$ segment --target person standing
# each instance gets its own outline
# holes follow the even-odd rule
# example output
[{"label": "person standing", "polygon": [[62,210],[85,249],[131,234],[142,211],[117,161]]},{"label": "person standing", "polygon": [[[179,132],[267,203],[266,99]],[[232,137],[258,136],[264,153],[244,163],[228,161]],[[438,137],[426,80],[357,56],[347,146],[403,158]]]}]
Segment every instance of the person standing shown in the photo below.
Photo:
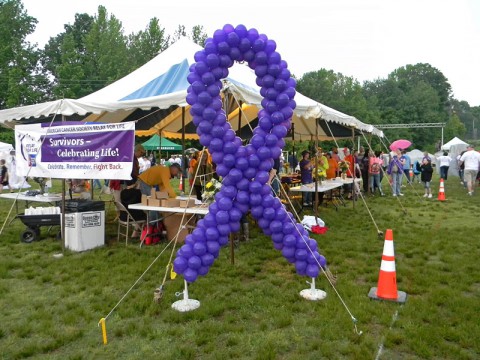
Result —
[{"label": "person standing", "polygon": [[[310,160],[310,152],[306,150],[302,152],[302,159],[299,165],[300,166],[301,180],[302,184],[305,185],[313,183],[312,172],[313,166]],[[304,192],[303,206],[312,206],[312,192]]]},{"label": "person standing", "polygon": [[328,168],[326,171],[327,179],[334,179],[338,176],[339,166],[338,168],[338,163],[333,157],[331,153],[327,153],[326,155],[328,163]]},{"label": "person standing", "polygon": [[[212,179],[213,175],[213,170],[211,165],[208,160],[208,154],[206,150],[204,150],[198,155],[198,159],[193,171],[195,177],[193,183],[196,194],[197,200],[203,201],[202,200],[202,194],[206,184]],[[209,199],[203,199],[204,201]]]},{"label": "person standing", "polygon": [[432,198],[432,193],[430,184],[432,179],[433,169],[431,164],[431,160],[427,159],[429,158],[424,158],[421,165],[417,163],[417,170],[421,172],[421,180],[424,184],[425,194],[422,196],[425,197]]},{"label": "person standing", "polygon": [[410,177],[411,159],[409,155],[406,152],[406,150],[403,150],[402,153],[401,160],[403,164],[403,172],[407,180],[408,184],[411,184],[412,182],[411,178]]},{"label": "person standing", "polygon": [[[8,170],[5,164],[6,164],[5,160],[1,158],[0,163],[0,192],[3,191],[3,187],[5,186],[9,186],[9,188],[10,188],[8,178],[9,180]],[[10,189],[10,193],[11,191],[12,193],[12,189]]]},{"label": "person standing", "polygon": [[378,188],[381,196],[384,196],[384,194],[381,186],[380,175],[382,169],[382,165],[383,161],[380,157],[380,152],[376,151],[374,155],[370,157],[369,162],[369,183],[370,189],[372,196],[375,192],[375,188]]},{"label": "person standing", "polygon": [[403,193],[401,193],[401,182],[403,175],[403,164],[400,159],[401,155],[401,150],[397,149],[390,162],[388,167],[387,172],[392,178],[392,184],[393,196],[403,196]]},{"label": "person standing", "polygon": [[469,195],[472,196],[474,192],[474,190],[477,174],[479,170],[480,156],[478,152],[474,150],[474,145],[468,145],[467,150],[460,158],[460,164],[464,166],[464,179],[467,184],[468,192]]},{"label": "person standing", "polygon": [[438,157],[437,160],[439,162],[440,174],[440,178],[447,180],[449,167],[452,160],[453,159],[449,156],[447,151],[443,152],[443,155]]},{"label": "person standing", "polygon": [[373,155],[371,151],[367,148],[365,152],[363,153],[363,157],[361,157],[359,162],[362,180],[363,188],[364,193],[367,194],[369,187],[369,169],[370,159]]}]

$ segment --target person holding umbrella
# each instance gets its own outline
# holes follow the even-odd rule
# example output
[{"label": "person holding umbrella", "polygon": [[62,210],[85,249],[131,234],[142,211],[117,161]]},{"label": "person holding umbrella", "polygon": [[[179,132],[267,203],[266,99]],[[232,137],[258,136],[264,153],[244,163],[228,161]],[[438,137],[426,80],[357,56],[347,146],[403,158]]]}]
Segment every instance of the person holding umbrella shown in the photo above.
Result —
[{"label": "person holding umbrella", "polygon": [[401,193],[401,183],[403,175],[404,175],[403,168],[404,163],[401,160],[401,153],[402,149],[396,149],[387,169],[387,173],[391,176],[392,180],[392,188],[394,197],[399,196],[403,196],[403,193]]}]

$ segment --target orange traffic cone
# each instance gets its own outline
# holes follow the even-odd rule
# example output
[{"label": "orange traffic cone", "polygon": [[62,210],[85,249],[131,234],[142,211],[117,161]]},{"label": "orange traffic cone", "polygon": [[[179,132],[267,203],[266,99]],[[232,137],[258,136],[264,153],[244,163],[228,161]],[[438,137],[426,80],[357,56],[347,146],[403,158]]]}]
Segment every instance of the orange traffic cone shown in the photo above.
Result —
[{"label": "orange traffic cone", "polygon": [[384,246],[378,282],[378,287],[372,287],[368,295],[370,298],[378,300],[385,300],[402,303],[405,303],[407,295],[405,292],[397,291],[395,260],[394,253],[393,232],[390,228],[386,230]]},{"label": "orange traffic cone", "polygon": [[179,191],[183,192],[183,173],[180,178],[179,187]]},{"label": "orange traffic cone", "polygon": [[440,201],[444,201],[446,200],[444,186],[444,181],[442,177],[440,180],[440,186],[438,194],[438,200]]}]

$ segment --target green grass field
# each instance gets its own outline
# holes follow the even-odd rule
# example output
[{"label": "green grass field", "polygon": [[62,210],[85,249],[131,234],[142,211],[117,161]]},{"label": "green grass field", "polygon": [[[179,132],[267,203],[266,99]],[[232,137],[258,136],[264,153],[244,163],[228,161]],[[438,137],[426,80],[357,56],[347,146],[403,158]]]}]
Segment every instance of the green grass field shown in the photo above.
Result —
[{"label": "green grass field", "polygon": [[[405,305],[370,300],[367,295],[371,287],[376,286],[384,241],[378,239],[376,230],[362,202],[350,203],[336,211],[332,206],[320,208],[320,216],[329,228],[325,235],[313,235],[337,278],[336,289],[355,318],[362,335],[355,334],[352,318],[324,276],[317,279],[317,286],[327,292],[327,298],[319,302],[310,302],[300,297],[298,292],[308,287],[307,278],[296,275],[294,268],[274,249],[270,240],[251,223],[251,241],[240,245],[235,254],[235,265],[231,265],[229,248],[224,249],[206,277],[202,277],[189,287],[190,297],[201,301],[201,307],[193,312],[179,313],[171,309],[171,304],[178,299],[175,294],[183,289],[183,279],[167,280],[165,294],[159,305],[153,301],[153,291],[161,284],[170,252],[170,247],[106,321],[109,343],[104,347],[98,321],[108,313],[163,249],[165,244],[140,248],[135,244],[117,243],[113,205],[107,204],[106,246],[82,253],[66,251],[62,259],[52,256],[62,251],[60,243],[42,227],[42,240],[29,244],[21,243],[18,238],[25,226],[17,219],[4,228],[0,244],[0,354],[2,359],[33,358],[66,359],[343,359],[474,359],[480,358],[480,328],[478,321],[480,290],[480,249],[478,215],[480,192],[469,198],[455,176],[446,181],[446,202],[437,202],[438,179],[433,183],[434,199],[423,199],[421,185],[404,189],[405,197],[401,199],[405,213],[395,197],[368,197],[367,202],[380,229],[393,228],[395,245],[398,288],[409,295]],[[4,221],[13,202],[1,198],[0,213]]]}]

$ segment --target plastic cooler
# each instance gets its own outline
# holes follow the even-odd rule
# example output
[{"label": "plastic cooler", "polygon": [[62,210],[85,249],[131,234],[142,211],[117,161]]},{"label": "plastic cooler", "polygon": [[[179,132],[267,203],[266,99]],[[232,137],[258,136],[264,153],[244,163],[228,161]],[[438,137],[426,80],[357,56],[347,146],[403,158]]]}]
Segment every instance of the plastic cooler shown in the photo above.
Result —
[{"label": "plastic cooler", "polygon": [[102,201],[80,200],[66,200],[65,211],[65,247],[73,251],[84,251],[105,245],[105,203]]}]

